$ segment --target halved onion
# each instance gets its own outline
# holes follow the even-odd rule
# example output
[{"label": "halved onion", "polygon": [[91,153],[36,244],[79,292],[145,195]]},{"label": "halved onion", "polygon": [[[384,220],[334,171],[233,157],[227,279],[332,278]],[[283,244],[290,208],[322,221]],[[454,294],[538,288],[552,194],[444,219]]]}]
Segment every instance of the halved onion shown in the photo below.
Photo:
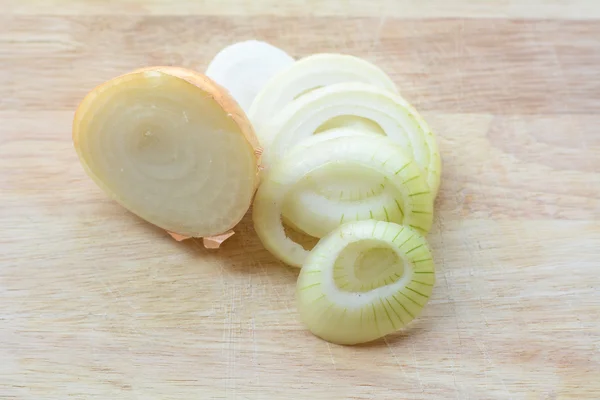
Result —
[{"label": "halved onion", "polygon": [[270,137],[275,138],[265,151],[262,162],[264,167],[268,169],[290,149],[312,135],[319,132],[319,128],[333,119],[345,116],[354,116],[370,120],[380,126],[383,133],[399,145],[414,158],[417,165],[423,170],[432,193],[436,194],[440,184],[441,163],[437,143],[431,130],[415,109],[399,95],[364,83],[341,83],[317,89],[300,97],[289,104],[270,121]]},{"label": "halved onion", "polygon": [[[293,150],[277,163],[266,175],[258,190],[254,203],[253,216],[255,229],[265,248],[281,260],[293,266],[301,266],[308,253],[303,247],[286,236],[282,222],[281,215],[286,197],[302,179],[322,168],[337,164],[349,165],[374,170],[387,180],[395,192],[398,207],[402,209],[403,219],[402,223],[424,233],[428,232],[431,226],[433,217],[433,199],[421,170],[399,147],[392,144],[389,138],[375,135],[368,136],[346,136],[324,141],[317,146]],[[344,222],[339,220],[338,225]]]},{"label": "halved onion", "polygon": [[221,50],[210,63],[206,71],[206,75],[228,90],[244,110],[248,111],[256,95],[273,76],[294,63],[294,59],[284,51],[266,42],[254,40],[248,40],[229,45]]},{"label": "halved onion", "polygon": [[[292,101],[315,89],[334,84],[348,82],[362,82],[397,94],[397,88],[389,76],[378,67],[367,61],[351,55],[322,53],[311,55],[301,59],[287,67],[270,79],[256,96],[248,112],[249,117],[254,126],[261,145],[266,148],[273,142],[275,132],[269,128],[270,120]],[[356,124],[356,119],[351,116],[346,116],[337,122],[334,126],[348,126],[348,124]]]},{"label": "halved onion", "polygon": [[73,141],[80,160],[87,173],[107,194],[130,211],[151,223],[175,234],[177,238],[218,236],[211,242],[213,247],[227,236],[229,230],[239,222],[250,206],[258,181],[258,144],[252,128],[244,113],[226,91],[204,75],[181,68],[169,67],[152,67],[135,71],[113,79],[94,89],[82,101],[76,112],[73,125]]},{"label": "halved onion", "polygon": [[296,292],[298,308],[302,320],[312,333],[328,341],[339,344],[356,344],[371,341],[399,330],[419,315],[429,299],[435,282],[435,271],[431,252],[425,238],[411,228],[392,223],[367,220],[342,225],[320,241],[307,257],[298,278]]}]

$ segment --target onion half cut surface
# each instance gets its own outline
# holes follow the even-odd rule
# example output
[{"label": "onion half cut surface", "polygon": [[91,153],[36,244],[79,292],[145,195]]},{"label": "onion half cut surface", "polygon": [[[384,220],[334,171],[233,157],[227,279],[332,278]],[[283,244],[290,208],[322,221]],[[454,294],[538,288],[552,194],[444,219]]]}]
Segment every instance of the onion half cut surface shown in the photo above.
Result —
[{"label": "onion half cut surface", "polygon": [[348,82],[362,82],[397,94],[397,88],[389,76],[378,67],[371,63],[358,57],[343,54],[323,53],[308,56],[297,61],[273,76],[256,96],[249,110],[248,115],[254,126],[262,146],[267,148],[274,139],[272,130],[268,128],[269,121],[286,106],[294,100],[315,89],[334,84]]},{"label": "onion half cut surface", "polygon": [[274,75],[293,64],[296,60],[284,51],[266,42],[254,40],[249,40],[232,44],[222,49],[209,64],[206,71],[206,75],[227,89],[245,111],[249,110],[257,94]]},{"label": "onion half cut surface", "polygon": [[[253,210],[254,227],[265,248],[278,258],[290,265],[300,267],[309,252],[285,235],[282,219],[282,212],[286,197],[301,180],[318,169],[338,164],[350,165],[375,171],[388,181],[396,194],[397,205],[402,209],[403,223],[423,233],[429,232],[433,218],[433,199],[421,170],[398,146],[390,145],[389,138],[378,136],[348,136],[325,141],[314,147],[302,148],[291,152],[279,162],[267,173],[256,194]],[[338,221],[336,226],[344,222]]]},{"label": "onion half cut surface", "polygon": [[348,345],[369,342],[399,330],[419,315],[429,299],[435,282],[434,262],[426,239],[412,228],[392,223],[370,220],[343,224],[320,241],[307,257],[300,272],[296,289],[297,304],[301,319],[313,334],[329,342]]},{"label": "onion half cut surface", "polygon": [[176,67],[153,67],[141,69],[113,79],[96,88],[83,99],[75,115],[73,126],[73,141],[81,163],[88,174],[107,194],[130,211],[149,222],[175,234],[177,238],[196,237],[208,237],[225,233],[239,222],[250,206],[258,181],[258,143],[251,126],[244,113],[226,91],[202,74]]},{"label": "onion half cut surface", "polygon": [[267,169],[292,148],[303,140],[319,132],[319,128],[333,119],[345,116],[353,116],[370,120],[381,127],[381,131],[413,157],[417,165],[423,170],[432,193],[436,194],[440,184],[441,162],[437,142],[431,130],[415,109],[399,95],[362,83],[340,83],[315,90],[293,101],[280,112],[271,122],[273,142],[265,150],[263,157],[263,166]]}]

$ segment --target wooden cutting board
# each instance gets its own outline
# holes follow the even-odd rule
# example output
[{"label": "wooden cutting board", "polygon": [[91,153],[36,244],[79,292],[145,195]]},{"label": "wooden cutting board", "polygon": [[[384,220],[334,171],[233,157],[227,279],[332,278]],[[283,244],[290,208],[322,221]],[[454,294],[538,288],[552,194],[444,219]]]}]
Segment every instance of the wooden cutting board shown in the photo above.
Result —
[{"label": "wooden cutting board", "polygon": [[[124,0],[120,1],[0,0],[0,399],[600,399],[600,33],[600,7],[596,0],[387,1],[233,0],[216,2]],[[85,175],[72,148],[70,126],[74,109],[86,92],[105,80],[135,68],[157,64],[179,65],[202,70],[221,47],[250,37],[269,41],[298,57],[317,52],[344,52],[364,57],[385,69],[438,134],[444,164],[443,183],[436,207],[436,224],[430,235],[438,272],[434,295],[423,315],[404,331],[366,346],[350,347],[331,345],[310,335],[299,322],[293,297],[297,272],[280,264],[262,248],[247,217],[220,251],[207,251],[194,241],[178,243],[109,200]]]}]

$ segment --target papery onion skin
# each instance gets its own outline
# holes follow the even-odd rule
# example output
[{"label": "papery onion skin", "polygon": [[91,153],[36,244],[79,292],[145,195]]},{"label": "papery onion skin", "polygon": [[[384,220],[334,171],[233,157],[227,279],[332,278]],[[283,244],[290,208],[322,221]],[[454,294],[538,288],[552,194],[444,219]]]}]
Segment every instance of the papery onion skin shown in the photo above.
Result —
[{"label": "papery onion skin", "polygon": [[[113,199],[132,212],[153,224],[121,201],[118,195],[111,190],[102,178],[98,176],[88,164],[80,143],[81,138],[89,132],[88,127],[90,120],[95,116],[91,113],[96,99],[104,91],[116,85],[121,85],[130,80],[143,79],[145,74],[164,74],[184,81],[192,85],[199,90],[199,95],[207,96],[215,102],[227,115],[233,122],[243,136],[248,147],[248,151],[252,152],[256,162],[256,168],[254,173],[253,194],[259,184],[259,168],[261,149],[251,124],[244,112],[230,94],[222,87],[201,73],[180,67],[162,66],[152,66],[138,69],[114,78],[96,87],[86,95],[77,108],[74,116],[72,128],[72,140],[80,161],[86,173],[101,189]],[[163,226],[157,225],[175,235],[180,239],[192,237],[188,232],[176,232]],[[243,214],[222,232],[216,232],[210,236],[216,236],[229,231],[241,220]],[[253,196],[249,197],[244,213],[250,206]]]}]

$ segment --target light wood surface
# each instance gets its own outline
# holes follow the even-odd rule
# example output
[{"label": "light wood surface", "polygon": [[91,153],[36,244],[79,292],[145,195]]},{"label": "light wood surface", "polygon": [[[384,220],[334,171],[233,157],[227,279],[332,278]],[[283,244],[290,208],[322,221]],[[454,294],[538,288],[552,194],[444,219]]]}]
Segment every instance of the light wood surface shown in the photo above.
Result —
[{"label": "light wood surface", "polygon": [[[390,1],[190,1],[127,1],[0,0],[0,399],[560,399],[600,399],[600,5],[594,0]],[[334,51],[357,55],[377,63],[395,79],[405,97],[419,109],[438,134],[445,171],[431,238],[439,275],[432,300],[423,315],[409,329],[364,347],[333,346],[310,335],[299,322],[294,300],[295,271],[276,262],[261,246],[247,217],[221,251],[207,251],[192,241],[179,244],[110,201],[85,175],[72,148],[70,126],[75,106],[88,90],[107,79],[136,68],[156,64],[180,65],[203,70],[216,51],[231,42],[252,38],[267,40],[299,57],[316,52]]]}]

